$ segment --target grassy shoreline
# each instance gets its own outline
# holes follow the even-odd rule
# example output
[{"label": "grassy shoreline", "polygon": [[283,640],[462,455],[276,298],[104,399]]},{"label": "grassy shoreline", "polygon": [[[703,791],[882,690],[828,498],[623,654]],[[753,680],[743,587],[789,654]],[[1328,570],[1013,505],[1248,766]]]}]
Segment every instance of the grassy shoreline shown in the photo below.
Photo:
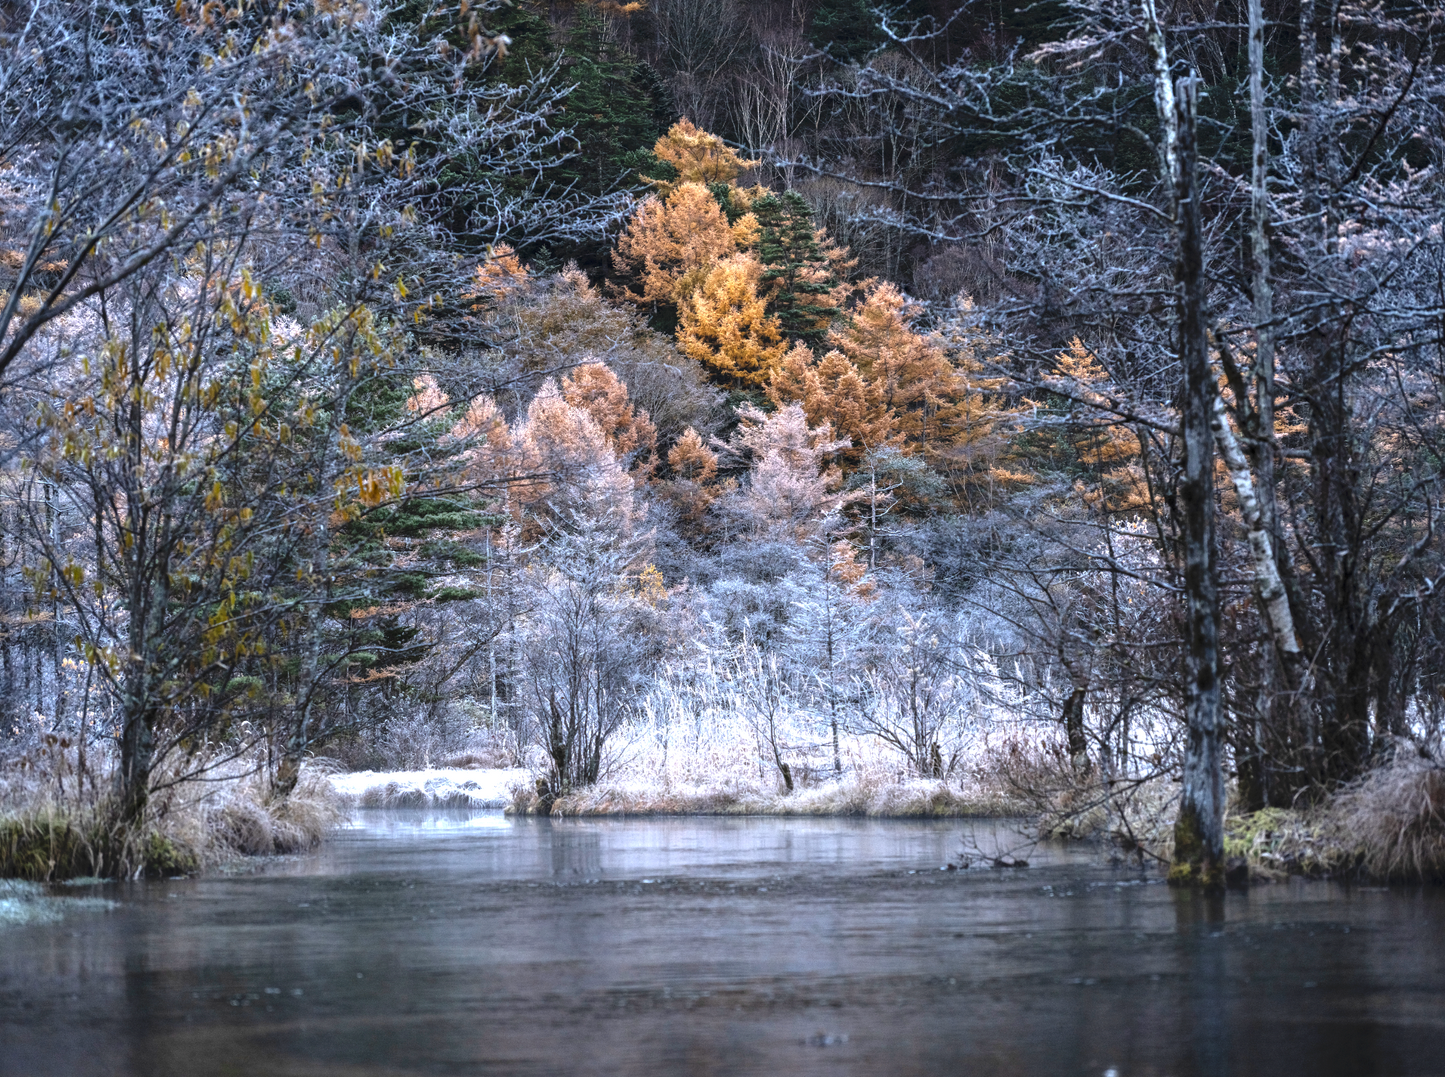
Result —
[{"label": "grassy shoreline", "polygon": [[517,788],[507,809],[508,814],[560,817],[644,816],[705,816],[925,818],[979,818],[1021,815],[1022,806],[990,791],[961,789],[942,782],[900,782],[887,784],[874,781],[846,779],[785,794],[739,784],[703,788],[651,790],[621,786],[601,786],[548,798],[535,788]]},{"label": "grassy shoreline", "polygon": [[239,858],[302,852],[316,848],[345,816],[340,800],[323,773],[304,772],[295,790],[284,798],[272,797],[265,783],[252,771],[247,771],[155,798],[143,824],[127,826],[120,821],[112,800],[102,796],[80,801],[43,797],[0,811],[0,877],[46,883],[84,877],[119,879],[172,877],[196,874]]},{"label": "grassy shoreline", "polygon": [[[254,773],[234,776],[200,796],[162,800],[145,827],[121,830],[103,799],[80,803],[42,799],[0,813],[0,877],[51,883],[74,877],[138,878],[193,874],[239,860],[313,850],[346,818],[347,808],[502,808],[508,815],[560,818],[626,818],[706,816],[776,818],[1037,819],[1040,833],[1148,849],[1148,858],[1167,863],[1172,832],[1164,795],[1136,798],[1133,811],[1096,803],[1086,812],[1041,808],[1001,784],[970,777],[962,782],[898,778],[864,771],[785,792],[745,780],[656,788],[643,783],[611,783],[555,796],[526,772],[515,768],[482,778],[480,770],[379,774],[386,781],[349,790],[342,776],[310,768],[291,796],[273,799]],[[1445,882],[1445,769],[1427,757],[1401,756],[1315,806],[1231,815],[1226,822],[1225,856],[1258,882],[1298,877],[1393,883]],[[1049,796],[1055,806],[1087,800],[1077,789]]]}]

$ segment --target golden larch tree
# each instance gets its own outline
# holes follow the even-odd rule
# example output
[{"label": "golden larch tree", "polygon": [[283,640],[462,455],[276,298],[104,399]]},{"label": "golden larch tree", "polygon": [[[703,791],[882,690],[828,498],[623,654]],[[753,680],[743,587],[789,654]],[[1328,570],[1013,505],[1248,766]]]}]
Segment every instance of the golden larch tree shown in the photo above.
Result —
[{"label": "golden larch tree", "polygon": [[679,176],[671,181],[641,177],[666,195],[681,185],[691,183],[705,185],[713,183],[732,184],[743,171],[757,166],[761,162],[744,160],[720,138],[694,125],[691,120],[684,118],[673,125],[666,134],[657,140],[653,148],[654,156],[675,168]]},{"label": "golden larch tree", "polygon": [[1081,480],[1075,483],[1075,491],[1088,503],[1109,512],[1125,512],[1144,507],[1149,501],[1148,484],[1142,468],[1139,439],[1132,429],[1108,418],[1107,396],[1113,382],[1107,371],[1079,337],[1075,336],[1066,350],[1057,354],[1048,384],[1078,404],[1071,418],[1068,437],[1079,461],[1097,473],[1097,480],[1092,489]]},{"label": "golden larch tree", "polygon": [[483,394],[473,399],[464,415],[453,425],[450,435],[454,440],[467,444],[461,454],[464,479],[470,482],[493,482],[510,478],[518,473],[519,461],[517,447],[505,418],[490,395]]},{"label": "golden larch tree", "polygon": [[645,410],[631,404],[627,387],[606,364],[594,362],[581,365],[562,380],[561,388],[562,394],[567,403],[588,413],[598,425],[613,452],[624,462],[630,461],[635,472],[648,473],[653,468],[656,445],[656,429]]},{"label": "golden larch tree", "polygon": [[1014,468],[1019,417],[1030,402],[1014,403],[1003,392],[1007,379],[986,373],[988,359],[996,360],[1000,343],[980,326],[972,299],[960,294],[942,335],[953,372],[948,393],[941,398],[932,423],[937,433],[925,450],[931,465],[950,482],[956,500],[975,510],[1002,491],[1033,482],[1032,473]]},{"label": "golden larch tree", "polygon": [[768,389],[769,400],[780,407],[793,402],[801,405],[809,423],[816,426],[828,423],[838,435],[849,439],[851,446],[839,453],[839,460],[847,467],[856,466],[866,451],[896,444],[900,439],[894,430],[894,414],[884,403],[879,385],[865,379],[845,354],[834,349],[819,360],[800,342],[789,351],[771,379]]},{"label": "golden larch tree", "polygon": [[816,358],[811,350],[803,342],[795,342],[772,373],[767,391],[769,399],[778,407],[795,402],[802,402],[807,396]]},{"label": "golden larch tree", "polygon": [[680,528],[689,539],[702,539],[707,529],[707,511],[720,494],[726,492],[727,487],[717,484],[718,454],[709,448],[695,429],[689,426],[666,456],[671,477],[655,486],[659,495],[675,509]]},{"label": "golden larch tree", "polygon": [[765,300],[757,293],[763,267],[750,255],[742,254],[723,259],[707,274],[698,290],[681,305],[677,337],[681,351],[699,362],[726,384],[740,389],[764,389],[788,348],[776,319],[767,314]]},{"label": "golden larch tree", "polygon": [[688,427],[682,436],[667,454],[668,464],[674,477],[702,485],[712,482],[716,478],[718,470],[718,455],[708,447],[694,428]]},{"label": "golden larch tree", "polygon": [[909,447],[928,453],[931,441],[940,438],[938,410],[951,401],[957,389],[955,372],[938,340],[914,331],[913,322],[921,310],[889,282],[876,282],[869,287],[861,304],[843,323],[829,332],[829,344],[843,355],[878,392],[884,408],[894,416],[894,427]]},{"label": "golden larch tree", "polygon": [[719,260],[726,258],[737,250],[734,232],[717,201],[705,187],[697,183],[683,183],[663,197],[648,197],[622,232],[612,256],[615,269],[634,283],[634,288],[622,290],[621,294],[639,305],[680,305]]},{"label": "golden larch tree", "polygon": [[539,476],[528,483],[514,485],[515,505],[526,509],[531,521],[523,518],[523,539],[537,538],[544,533],[548,516],[565,523],[567,516],[585,515],[606,520],[620,534],[630,534],[637,519],[634,481],[625,471],[608,441],[607,434],[588,411],[567,402],[555,380],[548,379],[529,406],[525,417],[513,431],[523,475]]}]

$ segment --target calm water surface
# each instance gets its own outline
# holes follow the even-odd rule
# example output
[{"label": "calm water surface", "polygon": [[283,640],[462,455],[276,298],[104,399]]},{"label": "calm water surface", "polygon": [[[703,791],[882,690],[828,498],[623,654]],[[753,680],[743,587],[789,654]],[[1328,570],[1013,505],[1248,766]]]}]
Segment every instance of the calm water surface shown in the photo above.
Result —
[{"label": "calm water surface", "polygon": [[1034,848],[1028,869],[939,872],[965,839],[990,852],[1013,845],[1006,826],[990,823],[751,819],[544,821],[418,811],[365,814],[318,856],[269,864],[253,874],[91,888],[93,898],[53,922],[0,925],[0,1075],[133,1075],[627,1074],[1308,1075],[1445,1074],[1445,893],[1430,889],[1370,889],[1319,883],[1264,886],[1211,901],[1174,893],[1136,868],[1110,867],[1084,848]]}]

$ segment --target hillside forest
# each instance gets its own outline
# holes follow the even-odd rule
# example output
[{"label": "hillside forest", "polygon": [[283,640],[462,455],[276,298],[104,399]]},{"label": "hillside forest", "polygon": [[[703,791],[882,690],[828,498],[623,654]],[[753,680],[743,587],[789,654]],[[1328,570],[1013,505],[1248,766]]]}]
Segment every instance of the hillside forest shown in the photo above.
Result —
[{"label": "hillside forest", "polygon": [[1445,10],[1396,0],[1049,0],[1043,3],[827,0],[207,0],[5,0],[0,12],[0,805],[0,860],[42,877],[83,855],[86,875],[173,869],[258,826],[299,833],[328,770],[527,767],[518,810],[702,807],[761,797],[774,810],[984,810],[1031,812],[1051,834],[1101,834],[1184,883],[1220,884],[1229,851],[1286,862],[1280,834],[1335,834],[1335,866],[1412,879],[1445,872],[1445,607],[1441,523],[1445,330]]}]

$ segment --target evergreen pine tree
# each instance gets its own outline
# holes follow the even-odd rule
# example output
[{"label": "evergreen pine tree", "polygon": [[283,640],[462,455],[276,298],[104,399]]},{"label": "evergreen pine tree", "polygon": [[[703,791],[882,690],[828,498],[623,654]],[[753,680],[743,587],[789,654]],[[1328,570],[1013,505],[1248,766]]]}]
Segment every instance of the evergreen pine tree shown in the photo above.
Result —
[{"label": "evergreen pine tree", "polygon": [[575,22],[563,47],[563,79],[574,85],[562,108],[562,121],[576,141],[576,155],[557,167],[557,178],[575,183],[578,189],[599,196],[640,185],[639,171],[657,163],[651,149],[666,129],[671,116],[667,91],[659,76],[647,63],[635,59],[605,35],[603,21],[589,5],[579,5]]},{"label": "evergreen pine tree", "polygon": [[768,311],[777,318],[785,336],[793,340],[802,340],[811,347],[821,344],[837,308],[831,294],[839,282],[820,242],[811,209],[801,195],[790,191],[779,195],[770,194],[753,201],[751,210],[759,225],[757,255],[764,268],[760,284],[761,291],[768,296]]}]

